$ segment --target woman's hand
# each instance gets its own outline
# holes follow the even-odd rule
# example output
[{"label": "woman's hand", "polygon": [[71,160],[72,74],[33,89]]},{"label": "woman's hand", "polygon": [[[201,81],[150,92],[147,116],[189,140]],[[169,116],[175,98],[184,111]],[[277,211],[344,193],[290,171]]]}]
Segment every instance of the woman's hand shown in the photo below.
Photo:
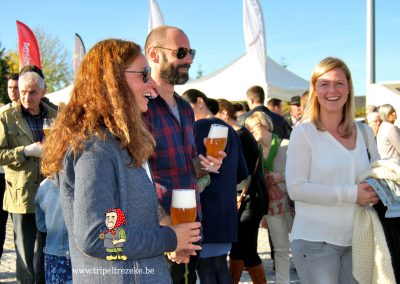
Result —
[{"label": "woman's hand", "polygon": [[200,246],[196,245],[193,244],[201,239],[200,232],[201,223],[199,222],[194,222],[192,223],[185,223],[176,225],[171,227],[174,230],[177,237],[177,246],[175,250],[175,251],[192,250],[200,250],[201,248]]},{"label": "woman's hand", "polygon": [[287,195],[285,191],[280,188],[277,184],[269,184],[267,187],[269,197],[269,201],[271,202],[282,199],[283,198]]},{"label": "woman's hand", "polygon": [[226,153],[223,151],[219,151],[218,153],[220,157],[218,158],[217,158],[210,156],[204,157],[204,156],[200,154],[199,156],[200,160],[200,163],[202,167],[202,170],[208,171],[209,172],[218,173],[218,171],[222,164],[223,159],[226,157]]},{"label": "woman's hand", "polygon": [[365,182],[361,182],[358,186],[357,195],[357,201],[356,203],[363,206],[366,205],[372,206],[376,204],[379,200],[378,196],[374,190],[369,184]]},{"label": "woman's hand", "polygon": [[266,180],[267,184],[277,184],[283,181],[283,178],[281,173],[277,172],[268,172],[266,175]]},{"label": "woman's hand", "polygon": [[201,222],[194,222],[192,223],[185,223],[177,225],[171,227],[174,231],[177,237],[177,246],[175,251],[166,253],[167,256],[170,260],[179,264],[182,263],[189,263],[191,255],[196,255],[196,250],[200,250],[201,247],[192,243],[201,240],[200,232]]}]

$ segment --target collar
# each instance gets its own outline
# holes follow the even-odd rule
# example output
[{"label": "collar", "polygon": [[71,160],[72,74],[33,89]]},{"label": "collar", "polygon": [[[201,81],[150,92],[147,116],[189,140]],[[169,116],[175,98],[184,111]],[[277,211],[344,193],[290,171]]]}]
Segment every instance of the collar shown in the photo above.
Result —
[{"label": "collar", "polygon": [[47,113],[42,104],[40,103],[39,107],[40,109],[40,113],[37,115],[33,115],[25,108],[21,105],[20,104],[21,108],[21,111],[24,117],[31,117],[33,118],[46,117]]}]

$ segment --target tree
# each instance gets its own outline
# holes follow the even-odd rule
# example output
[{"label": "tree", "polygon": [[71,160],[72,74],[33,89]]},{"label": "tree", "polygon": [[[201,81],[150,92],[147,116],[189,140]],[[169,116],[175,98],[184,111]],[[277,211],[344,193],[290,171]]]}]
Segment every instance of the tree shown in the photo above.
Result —
[{"label": "tree", "polygon": [[[46,88],[48,93],[61,89],[71,84],[73,76],[72,75],[72,58],[67,50],[63,46],[60,41],[56,36],[48,35],[41,29],[36,29],[34,33],[38,43],[40,51],[42,70],[45,77]],[[18,51],[9,51],[8,56],[10,60],[11,70],[18,70]]]},{"label": "tree", "polygon": [[0,102],[3,103],[7,103],[10,101],[8,97],[7,90],[7,78],[10,73],[10,69],[8,63],[8,59],[6,55],[5,49],[1,47],[1,42],[0,44]]}]

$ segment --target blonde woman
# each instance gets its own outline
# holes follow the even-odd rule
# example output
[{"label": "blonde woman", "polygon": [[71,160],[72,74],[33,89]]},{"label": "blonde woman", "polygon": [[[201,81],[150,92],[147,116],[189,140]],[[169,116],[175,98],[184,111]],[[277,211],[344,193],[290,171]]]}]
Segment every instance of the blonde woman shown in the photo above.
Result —
[{"label": "blonde woman", "polygon": [[[369,160],[362,133],[354,121],[354,96],[352,79],[349,69],[343,61],[336,58],[329,57],[322,60],[314,69],[311,77],[309,99],[303,119],[303,123],[296,127],[292,133],[287,155],[286,170],[286,182],[288,191],[291,198],[295,203],[296,213],[293,226],[291,247],[294,261],[301,283],[318,284],[357,283],[352,274],[352,238],[353,222],[357,205],[375,205],[379,199],[375,192],[367,183],[356,183],[357,177],[369,167]],[[372,130],[368,127],[367,132],[369,144],[369,152],[373,161],[379,158]]]}]

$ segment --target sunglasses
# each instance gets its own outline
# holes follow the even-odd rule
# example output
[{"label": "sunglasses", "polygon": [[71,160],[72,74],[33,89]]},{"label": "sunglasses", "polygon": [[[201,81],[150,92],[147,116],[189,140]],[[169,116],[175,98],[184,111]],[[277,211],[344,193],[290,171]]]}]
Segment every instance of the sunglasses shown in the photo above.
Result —
[{"label": "sunglasses", "polygon": [[127,70],[124,72],[129,73],[138,73],[142,74],[143,83],[147,83],[149,81],[151,74],[151,68],[148,66],[146,66],[143,71],[135,71]]},{"label": "sunglasses", "polygon": [[163,47],[159,46],[155,46],[155,48],[165,49],[168,50],[176,52],[176,56],[179,60],[185,58],[189,52],[190,56],[191,54],[192,60],[194,60],[196,52],[196,50],[194,49],[190,49],[182,47],[178,48],[177,50]]}]

